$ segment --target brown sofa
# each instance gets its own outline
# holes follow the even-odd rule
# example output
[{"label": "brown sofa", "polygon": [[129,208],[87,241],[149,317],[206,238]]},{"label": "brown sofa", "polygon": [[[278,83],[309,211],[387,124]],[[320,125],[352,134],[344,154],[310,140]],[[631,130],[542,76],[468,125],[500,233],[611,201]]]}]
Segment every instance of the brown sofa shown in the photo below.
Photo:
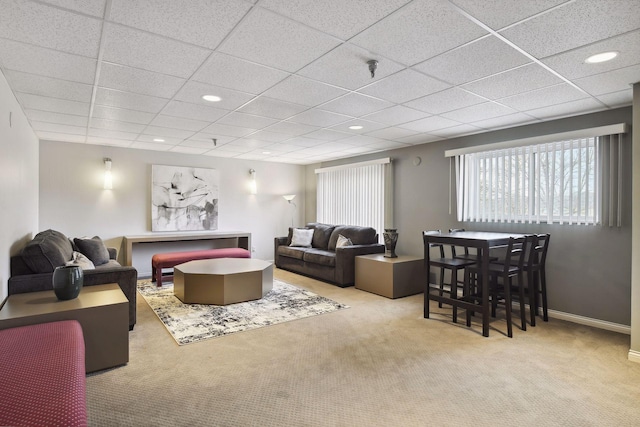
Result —
[{"label": "brown sofa", "polygon": [[[10,260],[11,276],[8,281],[8,291],[9,295],[53,289],[52,278],[55,267],[60,266],[71,260],[73,252],[78,250],[74,243],[63,234],[54,230],[46,230],[37,234],[23,249],[20,254],[12,256]],[[104,252],[99,254],[103,258],[100,264],[96,264],[94,269],[83,271],[83,286],[88,286],[112,283],[117,283],[129,301],[129,329],[132,330],[136,322],[137,270],[133,267],[123,266],[116,261],[116,248],[99,248]],[[88,258],[95,260],[98,255],[91,253],[87,248],[89,241],[95,247],[100,238],[86,239],[84,249],[89,254]]]},{"label": "brown sofa", "polygon": [[[342,287],[353,285],[355,277],[355,256],[384,252],[384,246],[378,242],[378,235],[375,229],[370,227],[309,223],[305,228],[314,230],[311,247],[291,246],[293,231],[290,227],[288,236],[275,238],[274,259],[276,267],[330,282]],[[335,248],[340,235],[351,240],[352,245]]]}]

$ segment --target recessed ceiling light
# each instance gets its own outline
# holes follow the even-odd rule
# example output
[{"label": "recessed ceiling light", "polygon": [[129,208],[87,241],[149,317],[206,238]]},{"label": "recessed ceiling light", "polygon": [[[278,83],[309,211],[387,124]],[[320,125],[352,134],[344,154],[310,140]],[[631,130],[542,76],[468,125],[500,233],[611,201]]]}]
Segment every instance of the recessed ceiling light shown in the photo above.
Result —
[{"label": "recessed ceiling light", "polygon": [[211,95],[203,95],[202,98],[203,99],[210,102],[217,102],[221,101],[221,98],[219,96]]},{"label": "recessed ceiling light", "polygon": [[356,130],[364,129],[363,128],[363,126],[359,125],[352,125],[354,126],[349,126],[349,129]]},{"label": "recessed ceiling light", "polygon": [[262,154],[267,155],[272,153],[269,151],[263,151]]},{"label": "recessed ceiling light", "polygon": [[165,142],[165,140],[161,138],[154,138],[153,141],[156,142]]},{"label": "recessed ceiling light", "polygon": [[604,62],[614,59],[618,54],[618,52],[614,51],[610,51],[612,52],[605,52],[593,55],[589,57],[584,61],[587,63],[592,64]]}]

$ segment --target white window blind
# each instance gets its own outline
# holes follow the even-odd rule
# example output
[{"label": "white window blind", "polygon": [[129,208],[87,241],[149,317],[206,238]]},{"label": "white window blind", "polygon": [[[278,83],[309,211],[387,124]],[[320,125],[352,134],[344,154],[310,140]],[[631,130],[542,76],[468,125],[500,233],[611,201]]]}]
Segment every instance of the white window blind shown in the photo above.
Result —
[{"label": "white window blind", "polygon": [[379,161],[348,165],[332,168],[317,169],[317,221],[322,223],[366,226],[375,228],[381,236],[386,224],[392,224],[391,198],[392,199],[390,180],[391,159],[383,159]]},{"label": "white window blind", "polygon": [[601,224],[621,226],[621,206],[622,172],[619,166],[622,159],[622,134],[589,137],[455,155],[458,221],[581,224]]}]

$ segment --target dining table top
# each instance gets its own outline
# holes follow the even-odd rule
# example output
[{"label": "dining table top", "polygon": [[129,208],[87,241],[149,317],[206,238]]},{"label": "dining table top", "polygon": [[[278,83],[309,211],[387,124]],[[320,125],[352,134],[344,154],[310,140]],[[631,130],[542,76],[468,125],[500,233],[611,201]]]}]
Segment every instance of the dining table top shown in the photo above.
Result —
[{"label": "dining table top", "polygon": [[469,231],[456,231],[454,232],[445,232],[438,234],[433,234],[424,236],[431,242],[438,243],[449,243],[455,240],[460,246],[468,245],[471,246],[485,245],[492,246],[507,243],[510,237],[517,238],[524,237],[525,234],[501,232]]}]

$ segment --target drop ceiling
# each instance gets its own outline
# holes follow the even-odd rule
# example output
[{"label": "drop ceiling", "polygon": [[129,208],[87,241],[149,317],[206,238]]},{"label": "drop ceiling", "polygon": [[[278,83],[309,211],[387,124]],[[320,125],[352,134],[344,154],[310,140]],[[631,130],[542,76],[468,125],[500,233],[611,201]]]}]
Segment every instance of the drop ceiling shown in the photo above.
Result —
[{"label": "drop ceiling", "polygon": [[[308,164],[631,105],[633,83],[640,81],[640,18],[636,0],[297,0],[91,0],[3,0],[0,6],[0,68],[39,139],[297,164]],[[620,52],[614,60],[598,64],[585,64],[587,56],[606,51]],[[374,78],[369,72],[367,60],[378,60]],[[202,95],[217,95],[220,102],[204,102]]]}]

